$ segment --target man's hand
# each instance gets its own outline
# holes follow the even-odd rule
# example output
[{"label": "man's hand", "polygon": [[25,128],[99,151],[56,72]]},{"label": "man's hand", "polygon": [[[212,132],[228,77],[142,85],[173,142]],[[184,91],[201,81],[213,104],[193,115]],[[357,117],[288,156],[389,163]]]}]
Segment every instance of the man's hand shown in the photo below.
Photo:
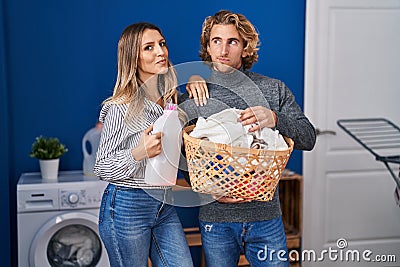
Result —
[{"label": "man's hand", "polygon": [[271,110],[265,107],[259,106],[253,106],[255,107],[250,107],[242,111],[239,120],[244,126],[247,125],[254,124],[256,125],[249,129],[249,132],[253,132],[261,129],[265,127],[271,128],[276,127],[277,123],[277,117],[274,111]]},{"label": "man's hand", "polygon": [[236,198],[226,197],[222,196],[212,195],[213,199],[214,199],[220,203],[230,204],[235,203],[251,202],[252,200],[253,199],[241,198]]}]

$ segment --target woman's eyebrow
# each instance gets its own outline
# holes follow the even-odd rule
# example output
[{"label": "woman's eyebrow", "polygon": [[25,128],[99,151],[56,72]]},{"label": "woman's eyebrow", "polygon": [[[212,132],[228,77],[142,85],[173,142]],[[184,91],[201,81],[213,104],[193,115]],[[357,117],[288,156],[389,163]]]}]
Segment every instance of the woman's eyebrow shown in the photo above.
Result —
[{"label": "woman's eyebrow", "polygon": [[[143,43],[142,46],[149,45],[149,44],[153,44],[156,42],[153,41],[150,41]],[[166,40],[163,38],[161,39],[157,42],[161,42]]]},{"label": "woman's eyebrow", "polygon": [[148,41],[150,42],[146,42],[141,45],[143,46],[151,44],[155,44],[154,43],[153,41]]}]

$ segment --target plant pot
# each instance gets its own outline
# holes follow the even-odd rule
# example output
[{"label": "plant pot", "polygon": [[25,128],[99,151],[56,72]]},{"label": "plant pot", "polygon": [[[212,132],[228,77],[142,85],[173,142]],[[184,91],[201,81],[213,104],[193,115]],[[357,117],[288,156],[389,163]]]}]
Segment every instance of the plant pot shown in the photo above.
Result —
[{"label": "plant pot", "polygon": [[45,160],[39,160],[40,167],[41,173],[43,179],[57,179],[58,177],[59,162],[59,158],[55,159]]}]

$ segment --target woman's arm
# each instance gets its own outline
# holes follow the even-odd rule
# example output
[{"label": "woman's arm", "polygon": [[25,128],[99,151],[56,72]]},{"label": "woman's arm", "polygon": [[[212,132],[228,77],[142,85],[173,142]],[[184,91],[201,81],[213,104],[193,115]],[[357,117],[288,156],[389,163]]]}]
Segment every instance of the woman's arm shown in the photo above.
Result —
[{"label": "woman's arm", "polygon": [[128,130],[124,122],[124,114],[122,110],[117,107],[117,105],[112,105],[107,107],[103,107],[102,113],[106,113],[103,118],[103,123],[102,134],[99,147],[97,152],[96,163],[94,169],[96,175],[105,180],[118,180],[125,179],[132,176],[137,171],[139,167],[144,166],[144,162],[138,158],[136,160],[132,152],[132,147],[135,147],[139,141],[140,137],[140,132],[133,136]]},{"label": "woman's arm", "polygon": [[207,104],[207,99],[209,98],[209,94],[206,82],[201,76],[197,75],[192,75],[189,79],[189,80],[186,86],[186,89],[190,98],[194,98],[194,100],[197,106],[203,106]]}]

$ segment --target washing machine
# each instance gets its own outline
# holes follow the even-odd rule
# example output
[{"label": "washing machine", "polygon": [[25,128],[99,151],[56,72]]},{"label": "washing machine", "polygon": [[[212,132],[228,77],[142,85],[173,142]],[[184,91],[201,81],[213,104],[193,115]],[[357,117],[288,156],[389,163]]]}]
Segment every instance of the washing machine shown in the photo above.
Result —
[{"label": "washing machine", "polygon": [[25,173],[21,175],[17,185],[18,259],[19,267],[65,267],[69,266],[80,267],[109,267],[107,254],[98,232],[98,215],[103,191],[107,184],[96,177],[83,176],[82,171],[67,171],[59,173],[58,179],[50,180],[42,179],[40,173]]}]

